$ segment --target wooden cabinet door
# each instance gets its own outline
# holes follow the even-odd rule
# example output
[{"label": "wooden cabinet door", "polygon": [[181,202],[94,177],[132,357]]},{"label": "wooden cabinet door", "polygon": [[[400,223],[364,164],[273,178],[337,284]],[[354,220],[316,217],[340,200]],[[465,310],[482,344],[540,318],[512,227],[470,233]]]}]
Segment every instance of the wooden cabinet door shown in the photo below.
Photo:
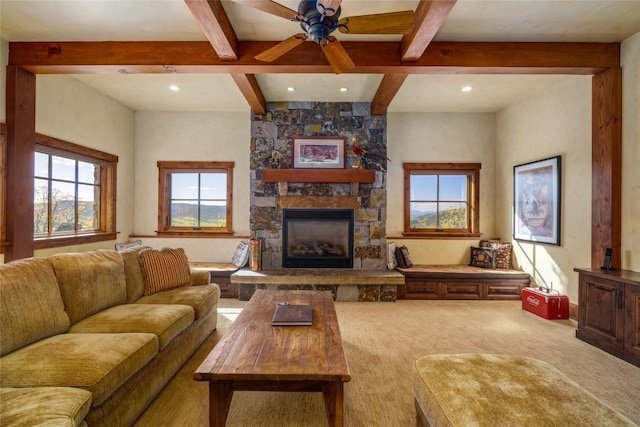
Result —
[{"label": "wooden cabinet door", "polygon": [[640,357],[640,286],[626,284],[625,289],[625,343],[624,347],[626,351]]},{"label": "wooden cabinet door", "polygon": [[624,284],[610,280],[581,273],[579,281],[580,292],[578,328],[582,334],[587,335],[601,345],[623,348],[624,338],[624,308],[623,300]]}]

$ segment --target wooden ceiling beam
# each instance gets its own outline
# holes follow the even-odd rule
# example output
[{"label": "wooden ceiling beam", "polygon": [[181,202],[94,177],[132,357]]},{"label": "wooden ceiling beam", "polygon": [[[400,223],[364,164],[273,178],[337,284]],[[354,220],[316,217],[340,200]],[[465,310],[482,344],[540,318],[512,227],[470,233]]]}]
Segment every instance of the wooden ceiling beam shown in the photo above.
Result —
[{"label": "wooden ceiling beam", "polygon": [[256,114],[263,115],[267,114],[266,105],[266,100],[262,92],[254,74],[231,74],[231,76],[247,101],[250,107]]},{"label": "wooden ceiling beam", "polygon": [[372,101],[371,112],[375,115],[380,115],[386,113],[388,107],[407,77],[407,74],[386,74],[383,78]]},{"label": "wooden ceiling beam", "polygon": [[404,36],[401,42],[402,46],[402,61],[417,61],[422,55],[437,33],[454,6],[457,0],[421,0],[418,5],[415,14],[413,27],[409,33]]},{"label": "wooden ceiling beam", "polygon": [[[335,73],[322,54],[319,46],[314,43],[304,43],[272,63],[260,62],[253,57],[278,42],[238,42],[240,56],[237,61],[223,61],[212,50],[208,42],[10,42],[9,47],[9,65],[16,65],[36,74],[107,73],[229,73],[233,74],[284,73]],[[576,43],[504,42],[500,43],[484,42],[431,42],[419,60],[412,62],[400,61],[400,42],[342,42],[356,66],[348,73],[403,74],[465,73],[472,74],[593,74],[614,66],[619,66],[620,54],[620,43]]]},{"label": "wooden ceiling beam", "polygon": [[221,60],[238,60],[238,41],[236,35],[220,0],[184,0],[189,9],[213,48]]}]

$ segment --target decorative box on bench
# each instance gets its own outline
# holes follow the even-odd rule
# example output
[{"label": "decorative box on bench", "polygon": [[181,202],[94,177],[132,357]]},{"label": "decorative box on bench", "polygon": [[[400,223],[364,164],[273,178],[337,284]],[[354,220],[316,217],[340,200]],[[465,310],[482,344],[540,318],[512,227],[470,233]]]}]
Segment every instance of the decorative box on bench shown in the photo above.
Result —
[{"label": "decorative box on bench", "polygon": [[558,291],[550,290],[543,290],[529,287],[522,290],[522,307],[523,309],[546,319],[569,319],[569,298],[565,295],[561,295]]},{"label": "decorative box on bench", "polygon": [[528,273],[519,270],[507,269],[488,269],[465,265],[414,265],[408,268],[397,268],[405,277],[405,286],[398,289],[398,299],[490,299],[519,300],[522,289],[530,285],[531,281]]}]

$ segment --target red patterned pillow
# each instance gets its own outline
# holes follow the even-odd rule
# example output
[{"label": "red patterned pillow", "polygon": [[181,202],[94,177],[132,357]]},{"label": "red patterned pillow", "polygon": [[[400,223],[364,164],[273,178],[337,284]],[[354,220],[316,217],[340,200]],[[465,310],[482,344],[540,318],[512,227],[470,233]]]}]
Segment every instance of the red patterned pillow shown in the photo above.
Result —
[{"label": "red patterned pillow", "polygon": [[145,283],[145,295],[150,295],[161,291],[180,287],[189,286],[191,282],[190,270],[187,258],[183,248],[174,249],[168,248],[164,248],[161,250],[148,249],[140,253],[140,264]]},{"label": "red patterned pillow", "polygon": [[494,249],[496,253],[495,258],[495,268],[504,269],[512,269],[512,252],[513,248],[511,242],[502,242],[494,240],[488,240],[484,239],[479,241],[479,246],[482,248],[490,248]]}]

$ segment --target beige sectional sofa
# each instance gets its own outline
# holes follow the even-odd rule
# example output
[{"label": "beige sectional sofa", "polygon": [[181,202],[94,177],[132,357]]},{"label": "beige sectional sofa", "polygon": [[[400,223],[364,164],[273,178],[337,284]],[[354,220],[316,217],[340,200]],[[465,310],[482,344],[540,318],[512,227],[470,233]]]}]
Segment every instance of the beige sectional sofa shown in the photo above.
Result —
[{"label": "beige sectional sofa", "polygon": [[[50,425],[63,426],[127,426],[133,423],[204,340],[216,327],[220,288],[211,282],[209,272],[186,270],[188,283],[175,287],[175,263],[163,261],[164,252],[144,247],[121,252],[102,250],[20,260],[0,266],[0,426]],[[165,279],[164,288],[149,290],[148,277],[153,273]],[[152,255],[157,256],[153,264],[142,262]]]}]

